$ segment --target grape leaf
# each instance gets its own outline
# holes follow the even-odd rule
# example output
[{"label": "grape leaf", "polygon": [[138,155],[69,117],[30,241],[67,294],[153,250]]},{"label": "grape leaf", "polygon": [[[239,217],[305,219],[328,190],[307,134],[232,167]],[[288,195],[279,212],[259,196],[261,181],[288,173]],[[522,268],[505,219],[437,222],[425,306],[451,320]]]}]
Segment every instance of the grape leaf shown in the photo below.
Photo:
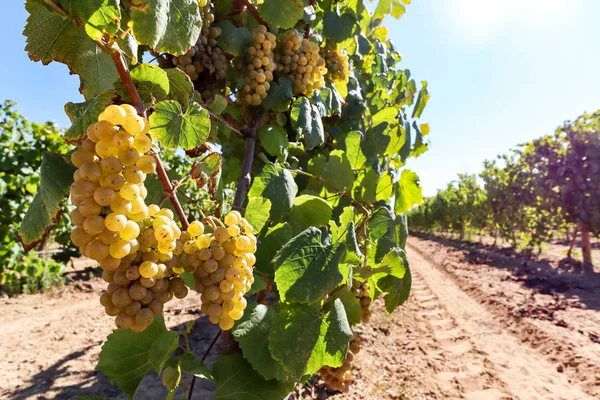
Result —
[{"label": "grape leaf", "polygon": [[356,20],[350,13],[345,13],[340,16],[333,12],[327,11],[325,14],[323,21],[323,31],[324,35],[335,43],[340,43],[349,38],[360,28]]},{"label": "grape leaf", "polygon": [[288,223],[281,223],[268,229],[267,233],[259,237],[261,244],[258,248],[256,253],[257,263],[257,269],[272,276],[273,272],[272,260],[281,247],[290,240],[293,236],[291,225]]},{"label": "grape leaf", "polygon": [[264,125],[258,129],[258,136],[262,145],[269,154],[273,156],[276,156],[279,162],[285,162],[288,152],[289,141],[285,129],[276,125]]},{"label": "grape leaf", "polygon": [[304,12],[304,5],[302,0],[265,0],[259,9],[259,14],[268,24],[285,29],[294,27],[299,20],[303,18]]},{"label": "grape leaf", "polygon": [[298,231],[301,231],[311,226],[319,227],[328,224],[331,217],[333,208],[329,203],[320,197],[309,195],[300,195],[294,199],[294,204],[290,216],[294,224]]},{"label": "grape leaf", "polygon": [[[335,150],[330,153],[328,161],[324,167],[321,175],[323,179],[331,184],[343,194],[353,187],[354,179],[354,174],[346,153],[341,150]],[[325,185],[325,189],[329,192],[336,192],[331,188]]]},{"label": "grape leaf", "polygon": [[260,175],[256,176],[248,194],[249,197],[263,197],[268,198],[271,202],[271,208],[270,212],[272,221],[277,221],[290,212],[297,192],[297,186],[291,173],[287,170],[279,169],[270,163],[264,166]]},{"label": "grape leaf", "polygon": [[112,89],[114,83],[117,78],[117,72],[111,57],[103,52],[89,37],[83,29],[76,26],[72,20],[53,13],[41,4],[33,1],[27,1],[25,6],[30,15],[23,33],[27,38],[26,50],[33,61],[40,61],[45,65],[55,61],[66,64],[71,72],[80,76],[81,83],[80,90],[86,99],[90,99]]},{"label": "grape leaf", "polygon": [[403,170],[399,181],[396,187],[396,191],[395,210],[396,214],[403,214],[415,205],[421,204],[423,200],[422,191],[417,174],[410,170],[406,169]]},{"label": "grape leaf", "polygon": [[201,107],[198,103],[192,103],[187,110],[183,112],[180,104],[175,101],[170,100],[166,100],[158,103],[155,107],[155,111],[150,117],[150,134],[167,147],[174,148],[192,149],[198,147],[203,144],[210,134],[210,119],[207,111]]},{"label": "grape leaf", "polygon": [[37,194],[28,209],[21,223],[19,230],[19,238],[22,243],[25,250],[27,251],[33,248],[42,240],[47,236],[60,211],[60,202],[68,195],[70,186],[73,181],[74,166],[66,162],[62,157],[44,152],[40,169],[40,185]]},{"label": "grape leaf", "polygon": [[422,87],[419,93],[413,112],[412,117],[415,118],[420,118],[423,112],[426,105],[431,97],[427,89],[427,81],[422,81]]},{"label": "grape leaf", "polygon": [[361,147],[362,135],[360,131],[350,131],[346,137],[345,142],[345,150],[352,169],[354,170],[363,168],[367,160],[365,156],[362,151]]},{"label": "grape leaf", "polygon": [[233,355],[221,355],[216,361],[213,367],[213,372],[217,383],[217,387],[212,399],[241,400],[281,400],[293,389],[294,382],[281,382],[277,380],[266,380],[259,374],[258,374],[241,354]]},{"label": "grape leaf", "polygon": [[377,183],[375,201],[388,201],[392,197],[394,186],[391,176],[386,170],[379,178]]},{"label": "grape leaf", "polygon": [[[144,63],[131,70],[130,74],[133,81],[143,102],[150,107],[158,101],[165,100],[170,90],[170,81],[167,72],[156,65],[152,64]],[[116,85],[119,93],[122,98],[131,101],[131,100],[121,81],[118,81]]]},{"label": "grape leaf", "polygon": [[245,55],[243,51],[247,48],[250,43],[250,35],[248,29],[245,27],[235,27],[232,22],[228,20],[224,20],[217,25],[222,29],[222,33],[218,38],[219,47],[225,52],[237,57]]},{"label": "grape leaf", "polygon": [[110,380],[115,383],[128,397],[133,397],[139,384],[150,369],[162,366],[178,345],[178,336],[176,332],[167,330],[162,316],[157,316],[149,327],[142,332],[137,333],[130,330],[115,330],[107,339],[102,348],[96,369],[105,373]]},{"label": "grape leaf", "polygon": [[74,103],[70,102],[65,105],[65,112],[69,117],[72,124],[65,133],[65,139],[68,141],[77,141],[85,137],[87,129],[90,125],[97,122],[100,114],[111,102],[111,97],[110,93],[105,93],[82,103]]},{"label": "grape leaf", "polygon": [[179,55],[186,52],[190,47],[196,44],[201,31],[202,21],[197,0],[130,0],[130,24],[134,35],[139,43],[150,47],[157,52],[164,52],[175,55]]},{"label": "grape leaf", "polygon": [[239,344],[244,356],[250,363],[255,371],[262,375],[266,379],[276,379],[282,381],[289,379],[282,363],[272,358],[268,340],[274,316],[277,314],[275,310],[265,305],[253,302],[249,302],[242,318],[237,322],[232,331],[233,336]]},{"label": "grape leaf", "polygon": [[275,111],[284,112],[288,110],[293,97],[292,88],[292,82],[288,78],[280,77],[278,82],[273,81],[269,90],[267,98],[263,101],[262,106],[266,109]]},{"label": "grape leaf", "polygon": [[255,232],[260,232],[269,218],[272,203],[269,199],[261,197],[250,197],[247,204],[245,213],[245,217],[252,227],[254,228]]},{"label": "grape leaf", "polygon": [[56,4],[66,11],[69,15],[77,17],[79,21],[83,23],[85,30],[90,37],[95,40],[101,40],[106,32],[111,35],[116,35],[119,28],[121,15],[119,5],[117,0],[90,0],[86,1],[76,0],[54,0]]},{"label": "grape leaf", "polygon": [[383,259],[379,266],[374,271],[373,278],[376,282],[378,290],[384,293],[384,300],[386,307],[386,311],[389,315],[396,307],[402,304],[408,299],[412,280],[409,264],[404,251],[398,248],[390,251]]},{"label": "grape leaf", "polygon": [[312,149],[324,143],[325,137],[321,116],[316,106],[310,104],[309,99],[303,96],[296,100],[292,106],[291,115],[290,113],[292,127],[299,135],[305,139],[305,142],[308,149]]},{"label": "grape leaf", "polygon": [[380,207],[371,215],[367,223],[369,238],[374,241],[378,240],[382,237],[391,233],[394,229],[394,216],[390,210],[386,207]]},{"label": "grape leaf", "polygon": [[171,357],[171,358],[181,363],[181,369],[192,374],[197,377],[204,379],[215,380],[211,372],[201,359],[199,359],[195,354],[187,353],[180,356]]},{"label": "grape leaf", "polygon": [[339,299],[343,303],[346,314],[347,320],[350,326],[353,326],[357,324],[361,323],[361,310],[362,310],[359,299],[353,294],[353,292],[347,289],[344,289],[337,292],[331,299]]},{"label": "grape leaf", "polygon": [[319,337],[321,322],[320,314],[321,310],[319,303],[314,303],[309,305],[289,304],[282,303],[279,310],[273,319],[272,326],[269,335],[269,348],[273,357],[281,362],[289,372],[292,378],[297,380],[304,375],[307,367],[310,356]]},{"label": "grape leaf", "polygon": [[312,303],[321,299],[341,282],[343,278],[338,267],[345,250],[345,244],[335,246],[331,244],[318,228],[310,227],[293,238],[280,249],[273,261],[275,265],[275,280],[282,302]]},{"label": "grape leaf", "polygon": [[311,375],[325,365],[336,367],[342,366],[348,350],[350,338],[352,334],[344,306],[339,298],[326,303],[320,327],[319,337],[314,347],[308,363],[306,373]]}]

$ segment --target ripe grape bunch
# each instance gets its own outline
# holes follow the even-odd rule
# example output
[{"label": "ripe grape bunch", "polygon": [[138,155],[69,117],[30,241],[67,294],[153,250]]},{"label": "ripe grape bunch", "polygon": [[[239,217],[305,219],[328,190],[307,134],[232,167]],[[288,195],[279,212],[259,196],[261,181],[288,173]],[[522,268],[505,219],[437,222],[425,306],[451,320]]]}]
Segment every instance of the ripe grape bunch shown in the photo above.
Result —
[{"label": "ripe grape bunch", "polygon": [[340,367],[336,368],[325,366],[318,371],[318,373],[323,379],[326,386],[333,390],[339,391],[346,393],[349,391],[351,382],[351,373],[352,365],[355,355],[359,353],[360,349],[361,339],[354,333],[350,340],[349,350],[343,363]]},{"label": "ripe grape bunch", "polygon": [[325,64],[327,69],[327,76],[330,81],[336,83],[338,82],[347,83],[350,75],[349,64],[349,58],[345,50],[341,50],[332,45],[327,45],[321,49],[322,56],[325,60]]},{"label": "ripe grape bunch", "polygon": [[[144,183],[146,176],[156,170],[156,159],[150,153],[153,141],[147,134],[149,127],[148,121],[138,116],[135,107],[125,104],[120,106],[110,105],[100,114],[98,122],[87,128],[86,137],[72,154],[71,159],[77,169],[74,175],[75,181],[71,187],[71,201],[76,207],[71,213],[71,219],[76,227],[71,234],[71,239],[80,249],[82,254],[98,262],[103,269],[103,279],[109,283],[107,290],[101,296],[100,301],[108,315],[116,317],[115,324],[119,328],[143,331],[152,321],[154,316],[162,312],[163,304],[173,297],[185,297],[187,289],[183,283],[164,263],[170,260],[178,238],[181,233],[173,218],[172,211],[153,205],[147,206],[144,200],[148,194]],[[151,241],[149,231],[154,237]]]},{"label": "ripe grape bunch", "polygon": [[243,104],[258,106],[265,99],[270,88],[270,84],[273,80],[273,73],[276,69],[273,50],[276,48],[276,38],[274,34],[267,31],[267,26],[260,25],[251,32],[252,45],[247,49],[246,64],[246,73],[244,85],[240,100]]},{"label": "ripe grape bunch", "polygon": [[371,302],[370,293],[370,289],[369,284],[365,282],[361,282],[354,280],[353,283],[353,291],[354,295],[358,298],[361,306],[361,319],[363,323],[368,323],[372,315],[370,308]]},{"label": "ripe grape bunch", "polygon": [[171,59],[174,65],[188,74],[192,81],[198,81],[201,73],[208,69],[210,74],[215,74],[216,78],[223,80],[226,76],[228,61],[224,53],[217,43],[217,39],[223,33],[220,27],[210,25],[214,22],[214,15],[211,10],[211,3],[207,0],[201,0],[199,3],[200,11],[203,21],[201,33],[195,46],[193,46],[184,54],[180,56],[175,56]]},{"label": "ripe grape bunch", "polygon": [[225,224],[213,217],[221,226],[213,226],[213,233],[204,233],[204,226],[198,222],[193,222],[188,229],[190,239],[184,243],[183,247],[187,261],[183,264],[190,264],[195,265],[193,275],[196,282],[195,290],[201,294],[201,311],[208,316],[211,323],[218,324],[224,331],[232,328],[235,321],[242,317],[247,304],[244,296],[249,290],[254,282],[253,267],[256,261],[254,254],[257,248],[257,240],[253,233],[252,226],[236,211],[232,211],[224,217]]},{"label": "ripe grape bunch", "polygon": [[294,95],[300,94],[311,95],[314,90],[322,88],[325,84],[324,76],[327,72],[325,60],[320,54],[318,45],[303,37],[301,33],[294,29],[287,31],[280,35],[278,39],[279,43],[278,50],[275,58],[278,66],[277,70],[292,81]]}]

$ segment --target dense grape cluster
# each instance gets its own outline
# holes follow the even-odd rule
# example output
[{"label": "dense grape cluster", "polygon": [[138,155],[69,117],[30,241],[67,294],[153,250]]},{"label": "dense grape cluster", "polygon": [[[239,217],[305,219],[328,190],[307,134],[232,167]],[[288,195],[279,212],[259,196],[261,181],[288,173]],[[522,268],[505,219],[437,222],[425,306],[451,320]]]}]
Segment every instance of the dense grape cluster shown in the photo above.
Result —
[{"label": "dense grape cluster", "polygon": [[318,45],[303,37],[301,33],[294,29],[285,32],[279,36],[278,40],[279,44],[276,56],[277,67],[277,71],[291,80],[293,85],[293,91],[294,95],[301,94],[311,95],[313,90],[320,89],[325,85],[324,76],[327,72],[325,60],[320,54]]},{"label": "dense grape cluster", "polygon": [[205,0],[200,0],[199,5],[203,21],[201,33],[195,46],[192,46],[184,55],[172,57],[172,61],[175,66],[188,74],[192,81],[197,81],[200,74],[207,70],[211,75],[214,74],[217,79],[225,79],[228,63],[227,57],[217,43],[217,39],[222,33],[222,29],[216,26],[211,26],[215,17],[211,10],[211,5],[209,1]]},{"label": "dense grape cluster", "polygon": [[333,390],[339,391],[346,393],[349,391],[351,382],[351,372],[354,356],[359,353],[360,349],[361,339],[354,333],[350,340],[349,350],[343,363],[340,367],[334,368],[327,366],[322,367],[318,372],[318,373],[323,379],[326,385]]},{"label": "dense grape cluster", "polygon": [[354,280],[353,283],[353,291],[354,295],[358,298],[361,306],[361,319],[363,323],[368,323],[372,315],[370,308],[371,303],[370,292],[370,288],[368,283],[364,282],[365,283]]},{"label": "dense grape cluster", "polygon": [[327,69],[327,76],[331,82],[338,82],[347,83],[350,77],[349,62],[349,58],[347,54],[344,50],[337,49],[335,46],[327,45],[321,49],[322,56],[325,60],[325,64]]},{"label": "dense grape cluster", "polygon": [[164,264],[172,259],[177,240],[181,235],[172,212],[154,205],[146,205],[147,188],[143,185],[147,175],[156,171],[156,159],[149,153],[152,147],[152,140],[147,134],[149,127],[148,121],[138,116],[135,108],[126,104],[121,106],[110,105],[100,114],[98,122],[87,128],[86,137],[72,154],[71,159],[77,169],[74,175],[75,181],[71,187],[71,201],[76,207],[71,213],[71,219],[76,227],[71,234],[71,239],[80,249],[82,254],[98,262],[103,270],[103,279],[109,283],[107,290],[101,296],[100,301],[108,315],[116,317],[116,327],[138,331],[144,330],[163,309],[163,304],[173,297],[185,297],[187,289],[181,280]]},{"label": "dense grape cluster", "polygon": [[231,329],[235,321],[242,317],[247,304],[244,295],[251,287],[254,281],[253,272],[253,267],[256,261],[254,254],[257,248],[257,239],[252,233],[253,229],[243,217],[236,211],[232,211],[224,217],[225,224],[214,229],[212,233],[204,233],[204,226],[196,221],[191,224],[187,232],[191,237],[183,245],[184,254],[180,257],[186,258],[182,265],[191,265],[193,269],[193,275],[196,282],[196,289],[201,295],[201,311],[208,316],[211,323],[218,324],[224,330]]},{"label": "dense grape cluster", "polygon": [[251,35],[252,45],[248,48],[246,57],[245,58],[246,72],[243,90],[238,100],[248,105],[259,105],[265,99],[270,88],[270,84],[273,80],[273,74],[276,69],[273,50],[276,48],[276,36],[267,30],[266,26],[261,25],[252,31]]}]

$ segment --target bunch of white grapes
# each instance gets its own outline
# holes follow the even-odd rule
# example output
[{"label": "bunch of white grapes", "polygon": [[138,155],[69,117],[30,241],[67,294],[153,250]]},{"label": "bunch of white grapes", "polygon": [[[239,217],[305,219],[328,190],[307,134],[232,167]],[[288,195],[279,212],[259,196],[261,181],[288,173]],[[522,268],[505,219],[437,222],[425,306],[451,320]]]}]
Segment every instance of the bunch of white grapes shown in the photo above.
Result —
[{"label": "bunch of white grapes", "polygon": [[217,40],[222,33],[221,28],[211,25],[214,20],[214,15],[211,10],[211,3],[207,0],[201,0],[199,4],[203,22],[200,35],[197,41],[196,45],[192,46],[184,55],[173,57],[172,61],[175,66],[188,74],[192,81],[197,81],[201,73],[208,69],[211,74],[215,74],[217,79],[225,79],[226,77],[228,62],[226,55],[218,45]]},{"label": "bunch of white grapes", "polygon": [[338,82],[347,83],[350,77],[349,62],[349,58],[345,50],[338,49],[333,45],[327,45],[321,49],[322,58],[324,58],[327,71],[327,76],[330,81],[336,83]]},{"label": "bunch of white grapes", "polygon": [[325,60],[320,54],[320,49],[318,45],[303,37],[301,33],[294,28],[285,32],[279,36],[276,57],[277,67],[277,71],[292,80],[293,95],[304,94],[310,96],[314,90],[322,88],[325,84],[324,76],[327,72]]},{"label": "bunch of white grapes", "polygon": [[340,367],[334,368],[327,366],[322,367],[317,373],[319,375],[323,378],[324,382],[330,389],[344,393],[348,392],[350,388],[352,374],[351,374],[352,364],[354,360],[354,356],[359,353],[360,349],[361,339],[354,333],[350,340],[349,350],[343,363]]},{"label": "bunch of white grapes", "polygon": [[372,315],[370,308],[371,303],[370,292],[370,285],[366,282],[361,282],[354,280],[353,283],[353,292],[356,298],[358,298],[361,306],[361,319],[363,323],[368,323]]},{"label": "bunch of white grapes", "polygon": [[195,290],[201,294],[201,311],[208,316],[211,323],[218,324],[224,331],[232,328],[235,321],[242,317],[247,304],[244,296],[250,289],[254,281],[253,272],[253,267],[256,261],[254,254],[257,248],[257,238],[252,234],[253,228],[237,211],[233,211],[225,216],[223,226],[219,226],[210,233],[204,233],[204,226],[198,222],[193,222],[187,231],[191,238],[183,244],[184,255],[180,256],[186,258],[182,265],[191,265],[193,269],[193,275],[196,282]]},{"label": "bunch of white grapes", "polygon": [[251,32],[251,38],[252,44],[247,50],[245,61],[246,71],[244,85],[242,92],[239,99],[243,104],[259,106],[266,97],[273,79],[273,74],[277,67],[274,60],[274,50],[276,46],[276,38],[274,34],[267,31],[267,26],[260,25]]},{"label": "bunch of white grapes", "polygon": [[109,283],[107,290],[101,296],[100,301],[108,315],[116,317],[116,327],[138,331],[144,330],[163,309],[163,304],[173,297],[185,297],[187,289],[183,283],[165,264],[171,260],[176,241],[182,235],[171,210],[161,209],[156,205],[146,205],[147,190],[144,184],[147,174],[155,173],[157,161],[150,153],[153,141],[147,134],[150,125],[145,118],[139,117],[134,107],[125,104],[108,106],[101,114],[98,121],[87,129],[86,136],[70,157],[77,169],[74,175],[75,181],[71,187],[71,201],[76,207],[71,213],[71,219],[76,227],[71,234],[71,239],[80,249],[82,254],[97,261],[103,269],[103,279]]}]

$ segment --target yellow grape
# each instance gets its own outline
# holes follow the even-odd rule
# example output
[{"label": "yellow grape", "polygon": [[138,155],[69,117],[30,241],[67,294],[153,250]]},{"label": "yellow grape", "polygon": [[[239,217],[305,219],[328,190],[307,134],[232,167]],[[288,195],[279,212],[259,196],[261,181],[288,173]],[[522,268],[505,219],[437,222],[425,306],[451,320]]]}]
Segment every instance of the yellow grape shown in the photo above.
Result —
[{"label": "yellow grape", "polygon": [[125,110],[117,105],[110,105],[99,115],[99,121],[107,121],[115,125],[121,125],[123,122],[125,116],[127,115]]},{"label": "yellow grape", "polygon": [[138,116],[139,115],[135,115],[129,114],[131,115],[126,115],[123,119],[122,125],[124,129],[128,132],[133,135],[139,135],[144,131],[145,125],[143,118]]},{"label": "yellow grape", "polygon": [[125,199],[120,196],[118,196],[111,204],[110,206],[111,210],[115,213],[126,215],[130,212],[132,207],[131,202]]},{"label": "yellow grape", "polygon": [[128,148],[130,149],[122,150],[118,151],[118,156],[119,160],[124,164],[122,165],[128,166],[135,165],[139,159],[140,157],[140,153],[134,148]]},{"label": "yellow grape", "polygon": [[144,154],[149,152],[152,148],[152,142],[151,138],[146,135],[137,135],[134,139],[133,148],[139,152],[140,154]]},{"label": "yellow grape", "polygon": [[118,131],[114,124],[113,124],[108,121],[99,121],[93,125],[93,130],[96,140],[94,140],[91,136],[90,139],[96,142],[103,140],[112,140],[112,138]]},{"label": "yellow grape", "polygon": [[134,141],[134,140],[133,136],[129,133],[125,131],[121,131],[119,132],[113,136],[113,145],[119,149],[120,150],[125,150],[129,148],[133,145]]},{"label": "yellow grape", "polygon": [[132,221],[127,221],[125,225],[120,231],[120,235],[121,239],[129,241],[134,239],[138,237],[140,230],[139,226],[136,222]]},{"label": "yellow grape", "polygon": [[110,245],[109,250],[110,256],[114,257],[115,259],[119,259],[123,258],[129,254],[131,250],[131,246],[129,242],[125,240],[121,239],[116,242]]},{"label": "yellow grape", "polygon": [[156,170],[157,163],[155,157],[145,154],[140,157],[136,164],[144,173],[149,174],[154,173]]},{"label": "yellow grape", "polygon": [[71,161],[75,166],[79,168],[80,167],[87,162],[93,162],[94,160],[94,153],[81,149],[79,149],[74,151],[71,155]]},{"label": "yellow grape", "polygon": [[110,188],[104,187],[99,187],[94,190],[93,195],[94,199],[99,205],[108,207],[115,200],[116,196],[116,192]]},{"label": "yellow grape", "polygon": [[140,194],[140,189],[137,185],[130,183],[126,183],[121,189],[119,192],[121,197],[126,200],[131,201],[138,197]]},{"label": "yellow grape", "polygon": [[120,107],[125,111],[126,115],[138,115],[137,111],[135,107],[129,104],[121,104]]},{"label": "yellow grape", "polygon": [[187,231],[192,237],[196,237],[204,233],[204,226],[201,222],[197,221],[192,221],[188,227]]}]

